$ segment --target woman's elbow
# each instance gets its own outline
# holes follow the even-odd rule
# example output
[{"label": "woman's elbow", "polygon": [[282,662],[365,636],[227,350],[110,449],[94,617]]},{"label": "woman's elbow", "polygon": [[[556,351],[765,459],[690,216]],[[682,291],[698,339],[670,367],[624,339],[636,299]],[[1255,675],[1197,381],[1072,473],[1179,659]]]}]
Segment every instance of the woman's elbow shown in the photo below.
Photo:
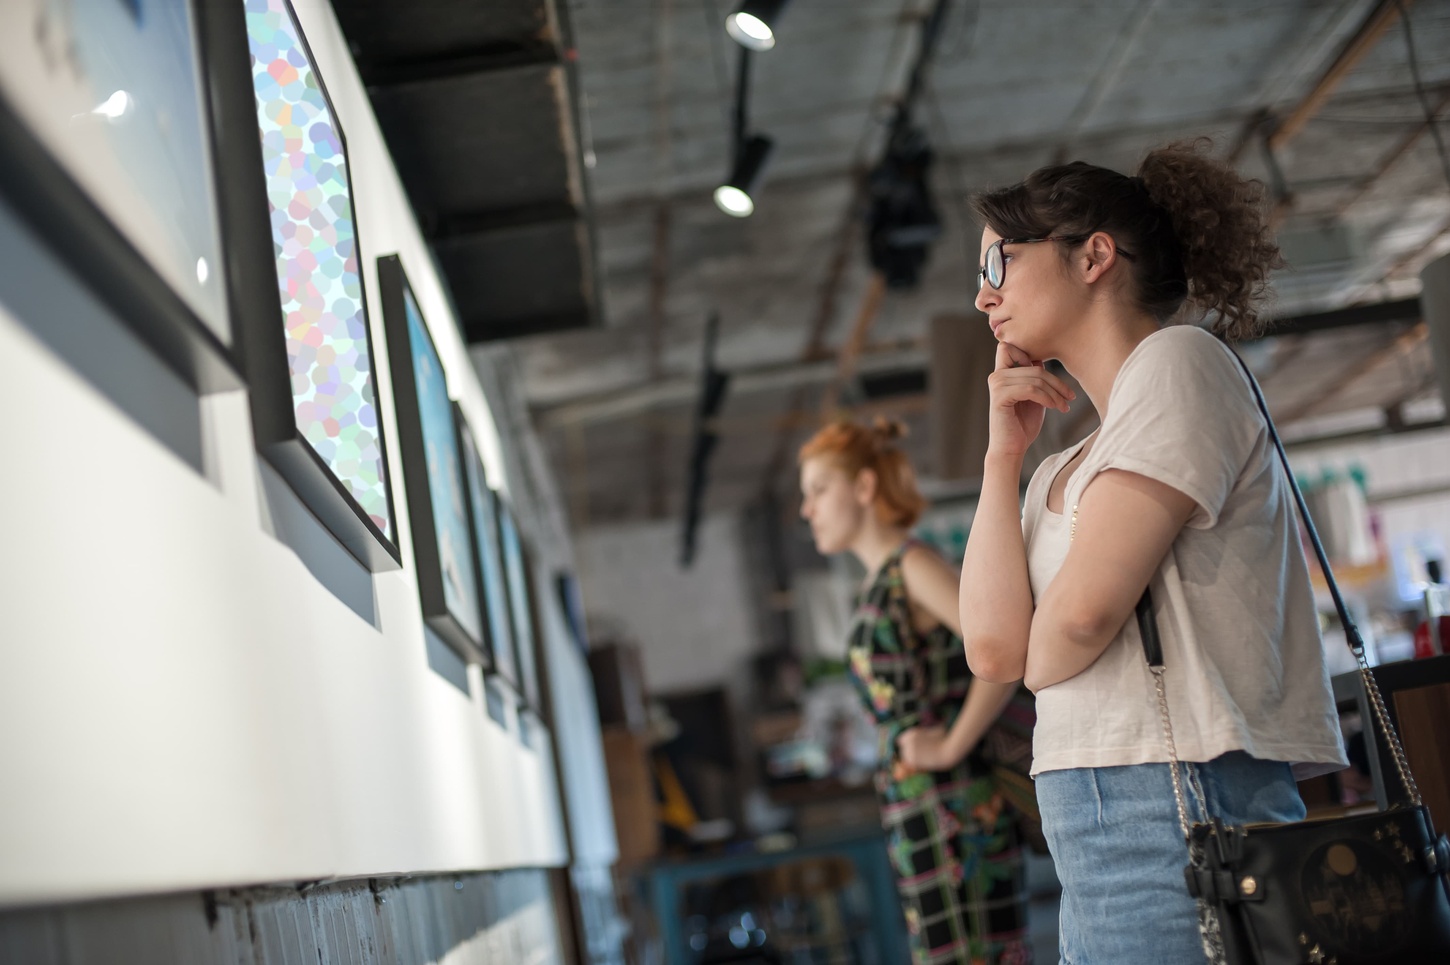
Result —
[{"label": "woman's elbow", "polygon": [[1025,667],[1023,657],[1003,642],[979,636],[964,640],[967,661],[974,677],[992,683],[1010,683],[1022,679]]}]

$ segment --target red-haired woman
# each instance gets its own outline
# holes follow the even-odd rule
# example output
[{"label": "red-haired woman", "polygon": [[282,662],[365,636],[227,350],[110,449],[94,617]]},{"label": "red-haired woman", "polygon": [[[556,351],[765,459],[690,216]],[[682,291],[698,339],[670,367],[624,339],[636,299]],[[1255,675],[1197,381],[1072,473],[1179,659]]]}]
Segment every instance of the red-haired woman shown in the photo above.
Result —
[{"label": "red-haired woman", "polygon": [[958,616],[956,571],[930,548],[910,538],[909,531],[925,506],[909,463],[895,441],[904,433],[901,425],[880,420],[873,428],[841,421],[821,429],[799,452],[802,516],[809,522],[817,549],[824,554],[851,552],[871,574],[857,598],[848,644],[849,670],[879,731],[881,751],[877,785],[890,856],[910,933],[914,965],[1029,962],[1021,855],[1014,821],[974,750],[1016,688],[973,679],[964,657]]}]

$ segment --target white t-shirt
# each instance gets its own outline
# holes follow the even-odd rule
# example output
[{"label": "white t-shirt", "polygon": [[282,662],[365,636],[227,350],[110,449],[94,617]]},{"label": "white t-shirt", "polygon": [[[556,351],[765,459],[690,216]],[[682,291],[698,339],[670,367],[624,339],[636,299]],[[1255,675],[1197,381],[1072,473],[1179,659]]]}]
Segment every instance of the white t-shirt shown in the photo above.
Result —
[{"label": "white t-shirt", "polygon": [[[1151,585],[1166,669],[1165,685],[1179,759],[1203,762],[1237,749],[1261,759],[1291,762],[1299,779],[1347,766],[1322,651],[1306,562],[1298,534],[1293,497],[1248,382],[1225,346],[1203,329],[1179,325],[1156,332],[1139,344],[1120,369],[1110,394],[1107,417],[1087,457],[1067,483],[1061,515],[1046,508],[1050,483],[1082,445],[1048,458],[1034,474],[1026,495],[1023,523],[1033,597],[1039,600],[1069,552],[1071,514],[1086,486],[1103,470],[1121,468],[1161,482],[1193,498],[1198,507],[1172,545]],[[1033,772],[1167,761],[1155,690],[1132,615],[1096,662],[1077,676],[1038,691]]]}]

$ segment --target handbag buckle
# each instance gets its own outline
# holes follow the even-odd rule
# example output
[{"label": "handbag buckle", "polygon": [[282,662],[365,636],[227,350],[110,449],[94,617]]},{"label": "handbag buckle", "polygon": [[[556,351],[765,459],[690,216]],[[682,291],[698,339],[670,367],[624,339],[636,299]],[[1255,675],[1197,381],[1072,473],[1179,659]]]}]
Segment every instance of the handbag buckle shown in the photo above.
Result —
[{"label": "handbag buckle", "polygon": [[1443,834],[1437,837],[1433,845],[1425,849],[1421,856],[1423,864],[1427,872],[1432,875],[1445,875],[1450,874],[1450,840]]}]

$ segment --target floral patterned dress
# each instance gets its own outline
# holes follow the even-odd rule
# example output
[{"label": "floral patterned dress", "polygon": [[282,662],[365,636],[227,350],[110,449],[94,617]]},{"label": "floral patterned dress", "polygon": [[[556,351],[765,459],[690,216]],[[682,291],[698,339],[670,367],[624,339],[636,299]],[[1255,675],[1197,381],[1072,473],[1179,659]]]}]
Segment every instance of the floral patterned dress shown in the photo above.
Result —
[{"label": "floral patterned dress", "polygon": [[848,653],[851,676],[879,732],[880,752],[876,782],[887,843],[911,938],[914,965],[1030,962],[1022,856],[1014,821],[986,768],[972,755],[949,771],[905,773],[896,767],[896,738],[910,726],[940,724],[949,728],[960,710],[972,679],[961,639],[941,624],[923,636],[912,628],[901,569],[902,555],[914,542],[909,540],[884,563],[873,583],[858,596],[850,627]]}]

